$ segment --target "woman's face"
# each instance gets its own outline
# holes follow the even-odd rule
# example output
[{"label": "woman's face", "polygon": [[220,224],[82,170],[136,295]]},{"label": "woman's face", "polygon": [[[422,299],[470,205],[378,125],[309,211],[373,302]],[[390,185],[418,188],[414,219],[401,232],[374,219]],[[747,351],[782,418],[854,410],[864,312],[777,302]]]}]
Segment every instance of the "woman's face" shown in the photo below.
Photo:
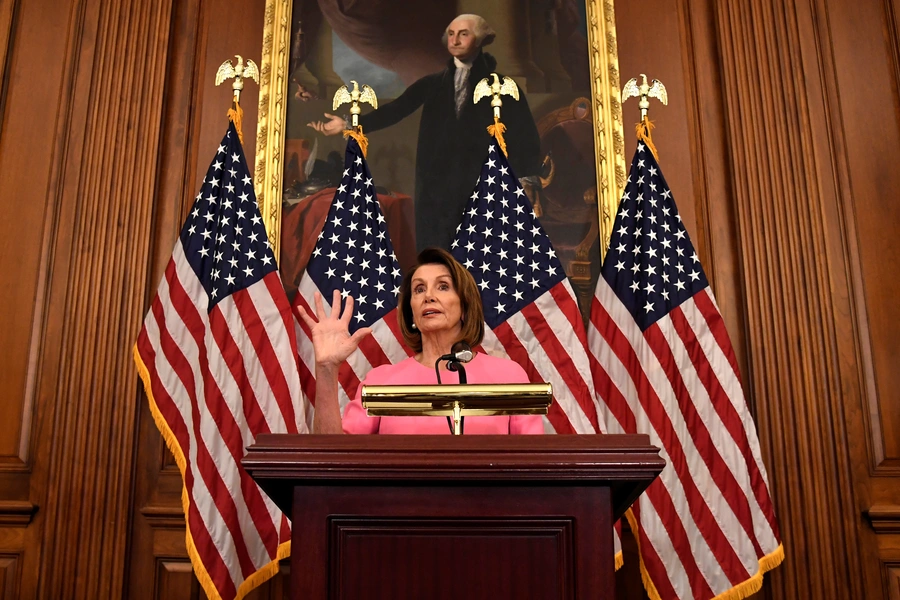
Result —
[{"label": "woman's face", "polygon": [[424,337],[431,333],[450,331],[461,331],[462,308],[460,298],[454,286],[449,269],[443,264],[428,264],[418,267],[411,280],[411,305],[414,323]]}]

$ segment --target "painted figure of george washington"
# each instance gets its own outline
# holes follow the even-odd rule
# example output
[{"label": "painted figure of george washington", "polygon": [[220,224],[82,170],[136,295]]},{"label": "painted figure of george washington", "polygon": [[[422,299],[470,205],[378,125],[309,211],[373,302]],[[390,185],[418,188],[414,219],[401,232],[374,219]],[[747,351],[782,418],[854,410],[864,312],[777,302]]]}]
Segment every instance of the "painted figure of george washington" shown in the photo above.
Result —
[{"label": "painted figure of george washington", "polygon": [[[449,249],[467,201],[475,185],[492,139],[485,128],[493,122],[492,109],[486,99],[475,106],[472,101],[475,84],[496,70],[496,60],[482,49],[494,40],[494,31],[481,16],[466,14],[457,17],[446,27],[443,38],[450,56],[446,69],[423,77],[409,86],[398,98],[359,118],[366,133],[393,125],[423,107],[418,135],[414,200],[417,247],[437,246]],[[501,119],[508,128],[505,135],[511,167],[519,179],[537,177],[540,166],[540,138],[524,94],[520,92],[520,101],[504,95]],[[342,117],[325,113],[326,120],[308,124],[328,136],[339,133],[348,126]]]}]

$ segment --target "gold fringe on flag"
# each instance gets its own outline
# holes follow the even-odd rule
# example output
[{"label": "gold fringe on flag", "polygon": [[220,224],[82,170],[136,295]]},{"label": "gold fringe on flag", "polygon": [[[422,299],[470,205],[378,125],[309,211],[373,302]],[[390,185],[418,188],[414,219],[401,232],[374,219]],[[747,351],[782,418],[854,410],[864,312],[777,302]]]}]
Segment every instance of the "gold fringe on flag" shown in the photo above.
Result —
[{"label": "gold fringe on flag", "polygon": [[[173,455],[182,477],[182,491],[181,498],[186,528],[186,548],[195,574],[202,589],[210,600],[222,600],[220,595],[200,556],[193,539],[187,516],[190,511],[190,498],[184,483],[187,461],[183,451],[168,423],[158,407],[153,394],[150,374],[135,344],[133,348],[133,359],[147,396],[152,417],[168,448]],[[291,548],[291,540],[279,544],[274,559],[248,576],[238,588],[235,600],[242,600],[249,592],[277,574],[279,570],[279,561],[290,556]]]},{"label": "gold fringe on flag", "polygon": [[362,125],[357,125],[356,129],[347,129],[342,132],[345,139],[351,137],[356,140],[362,152],[364,158],[368,157],[367,156],[368,140],[363,131]]},{"label": "gold fringe on flag", "polygon": [[239,101],[235,100],[232,106],[227,113],[228,119],[233,122],[237,131],[240,142],[243,148],[242,125],[243,111],[239,103]]},{"label": "gold fringe on flag", "polygon": [[648,117],[645,116],[640,123],[636,124],[636,133],[638,140],[643,141],[649,149],[658,163],[659,159],[657,151],[652,141],[651,132],[655,125],[650,121]]},{"label": "gold fringe on flag", "polygon": [[504,155],[508,158],[508,154],[505,141],[503,135],[507,128],[499,119],[499,117],[495,115],[494,120],[494,124],[487,127],[487,132],[496,139]]},{"label": "gold fringe on flag", "polygon": [[[748,579],[717,595],[711,600],[742,600],[758,592],[762,587],[764,574],[778,566],[784,559],[784,552],[783,545],[779,544],[777,548],[769,554],[759,559],[759,570]],[[643,583],[648,596],[652,600],[662,600],[660,595],[647,571],[640,553],[640,547],[639,524],[635,518],[631,509],[627,509],[626,516],[637,544],[640,558],[640,568]],[[639,133],[639,138],[647,142]]]}]

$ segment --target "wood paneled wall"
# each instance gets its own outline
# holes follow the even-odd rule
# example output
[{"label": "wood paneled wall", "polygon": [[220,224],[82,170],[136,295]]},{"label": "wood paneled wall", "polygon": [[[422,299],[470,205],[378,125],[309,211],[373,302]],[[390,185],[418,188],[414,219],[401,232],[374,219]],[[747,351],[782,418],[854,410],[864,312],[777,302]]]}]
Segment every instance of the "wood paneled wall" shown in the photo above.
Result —
[{"label": "wood paneled wall", "polygon": [[[900,39],[900,0],[647,0],[616,3],[621,76],[626,79],[643,72],[662,80],[669,89],[670,106],[650,109],[663,168],[713,286],[737,351],[779,512],[787,560],[768,577],[761,595],[772,598],[898,598],[900,564],[900,321],[895,314],[900,258]],[[224,129],[230,89],[212,85],[216,66],[236,53],[259,59],[264,4],[222,0],[0,0],[0,250],[0,513],[0,598],[199,598],[202,594],[187,563],[180,500],[180,477],[154,426],[131,364],[132,344],[207,162]],[[254,136],[256,89],[250,84],[244,94],[245,135]],[[283,575],[253,596],[284,598]],[[637,119],[637,107],[625,104],[626,123]],[[626,131],[628,158],[634,150],[633,136]],[[247,143],[248,163],[253,164],[254,143]]]},{"label": "wood paneled wall", "polygon": [[[265,6],[217,0],[158,1],[154,0],[0,0],[0,178],[5,218],[0,221],[0,300],[5,308],[0,317],[0,474],[0,599],[43,598],[194,597],[199,595],[185,552],[179,476],[154,427],[133,366],[130,350],[205,167],[227,124],[231,86],[213,86],[216,67],[236,53],[259,59]],[[255,136],[257,91],[249,85],[244,96],[248,135]],[[247,146],[248,162],[253,165],[254,144]]]}]

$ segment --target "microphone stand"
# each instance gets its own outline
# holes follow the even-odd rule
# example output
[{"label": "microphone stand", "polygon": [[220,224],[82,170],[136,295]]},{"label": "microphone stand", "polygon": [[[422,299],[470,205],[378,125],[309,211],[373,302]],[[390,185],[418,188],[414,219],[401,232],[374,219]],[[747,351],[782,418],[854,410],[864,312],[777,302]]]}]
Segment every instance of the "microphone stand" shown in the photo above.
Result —
[{"label": "microphone stand", "polygon": [[[450,416],[446,417],[451,434],[464,434],[464,416],[460,415],[460,408],[458,402],[454,401],[454,414],[451,420]],[[454,358],[447,360],[447,370],[459,373],[459,384],[467,384],[467,376],[463,363],[459,360]],[[439,369],[439,365],[443,357],[435,361],[435,370],[438,384],[442,384]],[[458,424],[458,431],[456,426]]]},{"label": "microphone stand", "polygon": [[[455,361],[449,361],[447,367],[449,371],[459,372],[459,384],[467,384],[467,377],[465,369],[462,362],[454,360]],[[456,433],[455,423],[458,423],[458,432],[461,436],[464,432],[464,416],[459,414],[459,406],[457,402],[454,402],[454,423],[451,423],[451,429],[454,434]]]}]

